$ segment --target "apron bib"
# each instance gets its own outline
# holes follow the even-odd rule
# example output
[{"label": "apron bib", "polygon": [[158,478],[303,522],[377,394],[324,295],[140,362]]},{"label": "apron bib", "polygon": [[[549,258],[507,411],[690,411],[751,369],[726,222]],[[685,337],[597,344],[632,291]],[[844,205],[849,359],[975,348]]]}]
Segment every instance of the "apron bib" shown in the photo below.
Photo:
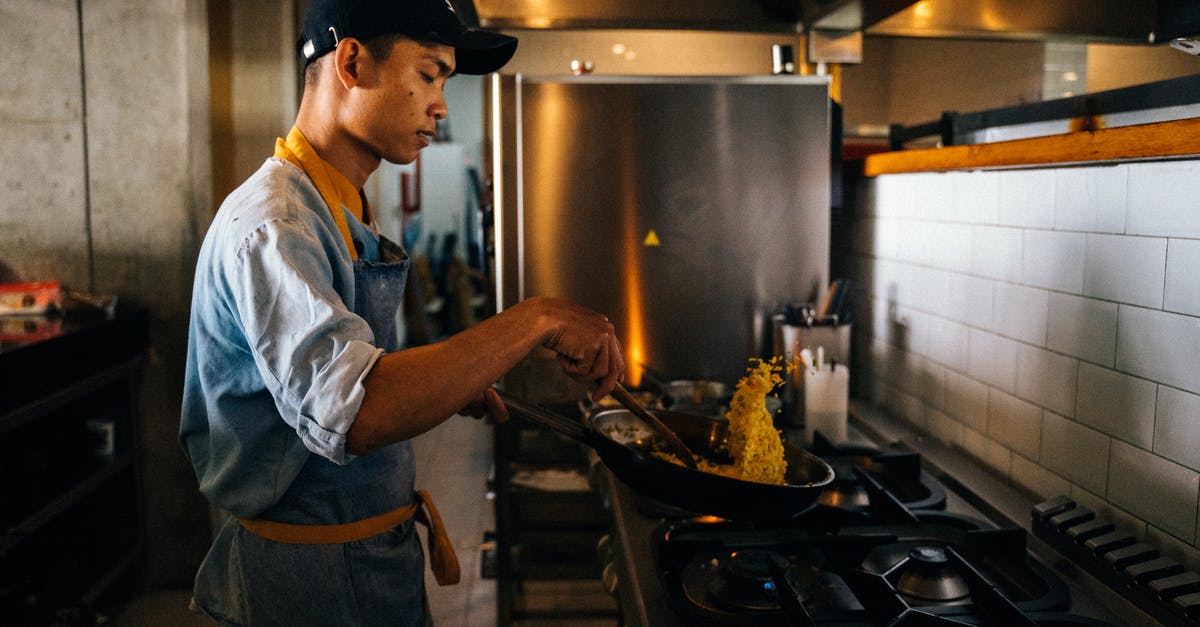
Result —
[{"label": "apron bib", "polygon": [[[341,466],[313,453],[280,501],[255,520],[241,522],[231,517],[217,536],[209,558],[216,556],[229,560],[221,569],[229,575],[220,582],[206,582],[226,593],[217,606],[228,608],[237,616],[213,616],[221,622],[250,626],[425,626],[431,624],[424,588],[425,558],[413,520],[422,518],[421,500],[438,524],[456,583],[459,569],[436,513],[423,494],[414,499],[414,463],[411,442],[391,444]],[[305,169],[332,211],[353,259],[354,287],[351,309],[370,325],[378,347],[390,352],[398,349],[397,320],[410,261],[402,248],[345,215],[341,199],[347,196],[327,175],[329,166],[318,158],[295,128],[286,141],[277,142],[276,154]],[[383,531],[369,536],[358,533],[371,521],[383,521]],[[404,521],[392,526],[397,517]]]}]

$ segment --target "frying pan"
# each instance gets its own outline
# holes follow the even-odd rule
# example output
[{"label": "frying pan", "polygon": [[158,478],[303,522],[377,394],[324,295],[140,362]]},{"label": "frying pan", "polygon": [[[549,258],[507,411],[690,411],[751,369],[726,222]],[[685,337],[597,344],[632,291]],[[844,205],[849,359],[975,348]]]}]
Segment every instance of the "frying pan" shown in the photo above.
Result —
[{"label": "frying pan", "polygon": [[[725,518],[761,521],[791,518],[811,506],[823,490],[834,481],[834,471],[828,463],[800,448],[783,442],[787,468],[784,485],[774,485],[736,479],[692,469],[666,461],[650,453],[661,446],[654,431],[628,410],[614,409],[597,413],[585,424],[501,392],[501,397],[512,414],[541,425],[592,448],[607,467],[630,488],[665,503],[701,514],[711,514]],[[724,419],[669,411],[653,411],[696,455],[714,463],[731,463],[722,449],[727,436],[727,424]]]}]

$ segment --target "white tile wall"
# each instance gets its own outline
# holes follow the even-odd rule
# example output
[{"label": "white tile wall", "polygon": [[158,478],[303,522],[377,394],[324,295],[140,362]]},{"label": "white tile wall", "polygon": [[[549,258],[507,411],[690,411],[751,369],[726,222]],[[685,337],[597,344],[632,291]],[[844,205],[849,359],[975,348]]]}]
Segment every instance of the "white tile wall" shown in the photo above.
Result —
[{"label": "white tile wall", "polygon": [[988,399],[988,424],[987,435],[995,441],[1028,457],[1035,459],[1039,457],[1041,434],[1042,409],[1031,403],[995,389],[990,389]]},{"label": "white tile wall", "polygon": [[1038,346],[1044,346],[1047,328],[1048,294],[1046,290],[1008,283],[998,282],[994,284],[993,318],[990,328],[1002,335]]},{"label": "white tile wall", "polygon": [[1154,411],[1156,399],[1156,385],[1150,381],[1086,363],[1080,363],[1078,378],[1078,395],[1076,409],[1076,420],[1100,431],[1147,449],[1152,447]]},{"label": "white tile wall", "polygon": [[925,312],[944,314],[948,305],[949,285],[950,272],[933,268],[916,267],[911,270],[913,278],[913,282],[910,293],[912,307]]},{"label": "white tile wall", "polygon": [[958,445],[962,439],[962,433],[965,428],[963,424],[944,413],[935,409],[930,411],[927,415],[927,426],[931,434],[941,442],[951,445]]},{"label": "white tile wall", "polygon": [[971,272],[977,275],[1012,282],[1019,282],[1021,275],[1021,256],[1023,233],[1020,229],[1005,227],[979,226],[974,228]]},{"label": "white tile wall", "polygon": [[993,292],[993,281],[965,274],[952,274],[948,280],[948,300],[946,312],[951,319],[978,328],[988,328],[992,318]]},{"label": "white tile wall", "polygon": [[1083,292],[1085,296],[1149,307],[1161,307],[1163,300],[1163,290],[1166,262],[1167,239],[1163,238],[1099,234],[1087,234]]},{"label": "white tile wall", "polygon": [[1083,283],[1085,247],[1085,236],[1081,233],[1029,230],[1024,232],[1022,264],[1022,281],[1026,284],[1076,294],[1081,294]]},{"label": "white tile wall", "polygon": [[1016,392],[1017,396],[1068,417],[1074,416],[1076,401],[1078,361],[1071,357],[1032,346],[1021,344],[1017,348],[1017,369]]},{"label": "white tile wall", "polygon": [[1195,537],[1197,500],[1200,493],[1200,474],[1139,448],[1114,440],[1112,444],[1107,498],[1116,505],[1131,512],[1176,537],[1193,544]]},{"label": "white tile wall", "polygon": [[1029,170],[1010,172],[1001,176],[999,185],[1000,201],[998,224],[1030,228],[1052,228],[1054,224],[1055,182],[1055,170]]},{"label": "white tile wall", "polygon": [[1015,392],[1017,363],[1016,358],[1018,343],[998,335],[976,329],[970,329],[969,337],[968,374],[988,385],[1010,393]]},{"label": "white tile wall", "polygon": [[1102,365],[1109,366],[1114,365],[1118,306],[1114,303],[1100,301],[1051,291],[1048,297],[1047,348]]},{"label": "white tile wall", "polygon": [[978,224],[997,224],[999,212],[999,173],[991,171],[950,172],[953,188],[953,214],[961,220]]},{"label": "white tile wall", "polygon": [[1126,201],[1126,189],[1128,182],[1128,169],[1125,164],[1103,166],[1056,169],[1055,229],[1094,232],[1123,233],[1125,229]]},{"label": "white tile wall", "polygon": [[1200,470],[1200,396],[1165,386],[1159,386],[1155,419],[1153,451],[1159,455],[1195,470]]},{"label": "white tile wall", "polygon": [[1043,499],[1048,499],[1058,495],[1069,494],[1070,483],[1058,475],[1048,470],[1044,467],[1020,455],[1014,454],[1011,459],[1011,474],[1013,481],[1031,491]]},{"label": "white tile wall", "polygon": [[866,367],[878,379],[865,386],[885,408],[972,455],[994,471],[1042,496],[1066,493],[1140,536],[1172,543],[1200,566],[1197,511],[1200,495],[1200,159],[1093,166],[881,176],[864,186],[850,238],[855,251],[845,251],[875,312],[863,341],[873,338]]},{"label": "white tile wall", "polygon": [[1165,293],[1163,307],[1166,310],[1200,317],[1200,281],[1197,276],[1197,271],[1200,267],[1200,240],[1172,239],[1168,242],[1165,287]]},{"label": "white tile wall", "polygon": [[1200,238],[1200,179],[1200,161],[1137,163],[1128,165],[1128,177],[1126,233],[1144,235],[1191,238]]},{"label": "white tile wall", "polygon": [[949,173],[937,172],[918,173],[908,177],[912,186],[913,208],[916,216],[928,220],[955,220],[953,202],[953,175]]},{"label": "white tile wall", "polygon": [[960,323],[937,316],[931,316],[929,320],[929,330],[926,347],[928,356],[935,361],[953,370],[962,371],[967,371],[969,350],[968,337],[968,327]]},{"label": "white tile wall", "polygon": [[924,256],[917,262],[958,272],[970,272],[972,268],[973,242],[973,229],[969,225],[950,223],[924,223],[922,238],[928,238],[929,246],[924,248]]},{"label": "white tile wall", "polygon": [[1200,392],[1200,318],[1136,307],[1121,305],[1119,309],[1116,360],[1117,369],[1193,392]]},{"label": "white tile wall", "polygon": [[1045,467],[1095,493],[1102,494],[1106,492],[1109,461],[1110,438],[1102,433],[1051,412],[1046,412],[1043,417],[1040,461]]},{"label": "white tile wall", "polygon": [[945,410],[948,415],[964,424],[977,432],[985,432],[987,427],[987,411],[988,389],[986,385],[965,375],[948,369],[945,374]]}]

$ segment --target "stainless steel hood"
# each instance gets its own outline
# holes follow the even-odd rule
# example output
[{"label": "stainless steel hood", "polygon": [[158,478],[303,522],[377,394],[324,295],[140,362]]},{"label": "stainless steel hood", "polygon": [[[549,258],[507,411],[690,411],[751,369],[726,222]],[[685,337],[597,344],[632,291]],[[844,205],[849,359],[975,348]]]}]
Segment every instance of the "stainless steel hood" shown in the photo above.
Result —
[{"label": "stainless steel hood", "polygon": [[868,34],[934,38],[1102,41],[1124,43],[1164,43],[1173,38],[1200,34],[1200,2],[1194,0],[539,0],[456,0],[468,19],[485,27],[503,29],[571,29],[594,28],[731,30],[753,32],[862,31]]},{"label": "stainless steel hood", "polygon": [[473,11],[480,25],[490,28],[549,29],[584,29],[599,28],[642,29],[678,29],[779,32],[798,32],[800,28],[798,0],[456,0],[469,18]]},{"label": "stainless steel hood", "polygon": [[867,30],[869,34],[920,37],[971,39],[1064,40],[1146,44],[1165,43],[1173,38],[1193,35],[1200,31],[1200,3],[1195,0],[922,0],[871,25]]}]

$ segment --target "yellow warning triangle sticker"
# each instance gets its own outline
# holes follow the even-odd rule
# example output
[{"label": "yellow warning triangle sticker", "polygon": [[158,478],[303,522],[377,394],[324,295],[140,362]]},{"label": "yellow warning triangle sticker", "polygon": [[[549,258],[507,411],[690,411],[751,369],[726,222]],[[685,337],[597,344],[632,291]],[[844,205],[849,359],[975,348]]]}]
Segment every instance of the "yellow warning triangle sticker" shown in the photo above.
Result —
[{"label": "yellow warning triangle sticker", "polygon": [[652,228],[647,234],[643,241],[644,246],[659,246],[660,242],[659,238],[656,233]]}]

